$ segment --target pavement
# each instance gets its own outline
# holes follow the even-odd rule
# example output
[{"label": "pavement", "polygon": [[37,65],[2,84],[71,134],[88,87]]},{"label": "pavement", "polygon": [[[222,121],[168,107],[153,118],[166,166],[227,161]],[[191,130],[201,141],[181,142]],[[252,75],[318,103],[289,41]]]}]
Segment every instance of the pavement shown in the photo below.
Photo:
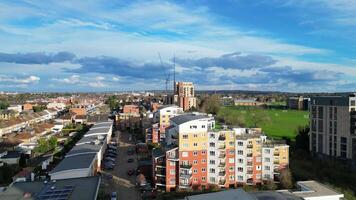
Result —
[{"label": "pavement", "polygon": [[[128,133],[124,133],[117,130],[115,134],[118,142],[118,153],[117,162],[114,170],[108,170],[102,171],[103,176],[102,183],[104,187],[106,193],[117,192],[117,199],[122,200],[141,200],[141,196],[140,192],[135,185],[136,179],[136,175],[128,176],[126,172],[130,169],[136,170],[137,166],[137,162],[136,155],[128,156],[127,151],[130,147],[133,148],[135,147],[133,142],[128,142]],[[134,158],[134,163],[128,163],[127,160],[129,158]],[[112,175],[112,179],[104,178],[109,176],[107,175]]]}]

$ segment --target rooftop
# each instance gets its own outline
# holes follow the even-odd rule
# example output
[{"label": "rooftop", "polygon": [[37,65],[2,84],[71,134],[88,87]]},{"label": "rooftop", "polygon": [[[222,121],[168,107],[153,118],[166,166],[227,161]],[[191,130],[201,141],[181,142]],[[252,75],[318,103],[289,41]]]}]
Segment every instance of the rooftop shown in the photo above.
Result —
[{"label": "rooftop", "polygon": [[336,196],[343,197],[343,194],[341,194],[328,187],[327,186],[315,181],[300,181],[296,183],[300,186],[301,190],[299,191],[293,192],[289,192],[296,196],[304,198],[311,197],[317,197]]},{"label": "rooftop", "polygon": [[170,119],[170,120],[174,122],[175,124],[180,125],[182,124],[193,120],[204,119],[211,118],[207,115],[203,115],[189,114],[186,114],[182,115],[176,116]]},{"label": "rooftop", "polygon": [[227,190],[219,192],[208,193],[204,194],[196,195],[185,197],[185,200],[214,200],[218,199],[229,200],[256,200],[256,198],[255,198],[246,192],[242,189],[230,189],[232,190]]},{"label": "rooftop", "polygon": [[76,169],[80,169],[89,168],[93,162],[94,158],[96,157],[96,153],[91,153],[89,154],[85,154],[68,157],[65,157],[50,173],[50,174],[57,173],[63,171]]},{"label": "rooftop", "polygon": [[85,199],[92,200],[96,199],[97,195],[97,191],[101,180],[99,176],[94,176],[92,177],[78,178],[58,180],[55,182],[50,182],[46,183],[38,181],[32,182],[17,182],[3,192],[0,192],[0,199],[14,200],[23,199],[47,199],[44,197],[54,197],[50,195],[55,195],[61,193],[61,199],[58,195],[56,199],[68,200]]}]

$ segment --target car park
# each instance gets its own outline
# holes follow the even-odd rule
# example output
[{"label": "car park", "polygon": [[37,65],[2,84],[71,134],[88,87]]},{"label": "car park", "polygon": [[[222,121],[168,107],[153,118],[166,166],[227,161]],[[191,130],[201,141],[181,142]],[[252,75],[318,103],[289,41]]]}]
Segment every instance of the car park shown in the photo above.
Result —
[{"label": "car park", "polygon": [[108,153],[112,153],[117,154],[117,152],[113,150],[110,149],[110,150],[105,151]]},{"label": "car park", "polygon": [[115,159],[117,158],[117,155],[113,154],[106,154],[105,157],[107,157]]},{"label": "car park", "polygon": [[115,158],[109,157],[105,157],[104,161],[110,161],[115,162],[117,160]]},{"label": "car park", "polygon": [[112,146],[108,146],[108,150],[115,150],[116,152],[117,148],[117,147]]},{"label": "car park", "polygon": [[130,158],[126,161],[129,163],[135,162],[134,161],[134,159],[132,158]]}]

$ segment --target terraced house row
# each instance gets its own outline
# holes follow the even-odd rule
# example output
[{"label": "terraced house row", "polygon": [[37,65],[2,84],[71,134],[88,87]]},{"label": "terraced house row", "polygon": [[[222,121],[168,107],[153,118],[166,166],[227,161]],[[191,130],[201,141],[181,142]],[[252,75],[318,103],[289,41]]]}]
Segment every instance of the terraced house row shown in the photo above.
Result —
[{"label": "terraced house row", "polygon": [[191,113],[177,116],[170,119],[170,126],[166,130],[165,146],[161,148],[153,150],[153,175],[156,188],[161,190],[170,191],[179,189],[200,188],[206,188],[212,185],[216,185],[222,188],[234,187],[238,185],[248,184],[251,185],[262,184],[267,181],[278,181],[278,176],[281,170],[289,166],[289,145],[277,143],[271,141],[262,133],[261,129],[255,128],[226,128],[219,130],[215,129],[215,121],[212,116],[200,113]]}]

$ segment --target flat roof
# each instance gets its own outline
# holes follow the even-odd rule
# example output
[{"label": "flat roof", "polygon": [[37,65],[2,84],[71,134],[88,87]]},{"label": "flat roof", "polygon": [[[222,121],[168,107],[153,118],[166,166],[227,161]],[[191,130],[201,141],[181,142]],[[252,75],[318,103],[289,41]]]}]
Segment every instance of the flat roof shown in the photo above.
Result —
[{"label": "flat roof", "polygon": [[285,193],[281,193],[274,191],[260,191],[256,192],[250,192],[249,194],[253,196],[258,200],[303,200],[299,197],[295,196],[292,194]]},{"label": "flat roof", "polygon": [[300,197],[315,197],[330,196],[334,196],[338,195],[343,198],[343,194],[341,194],[332,189],[325,185],[315,181],[300,181],[296,183],[301,187],[301,191],[293,192],[291,193],[293,194]]},{"label": "flat roof", "polygon": [[190,196],[185,197],[185,200],[215,200],[219,199],[224,200],[257,200],[257,199],[246,192],[242,189],[231,189],[229,190],[225,190],[225,191],[209,193],[196,195]]},{"label": "flat roof", "polygon": [[170,119],[171,120],[178,125],[194,120],[202,119],[206,119],[210,118],[209,116],[205,115],[188,114],[184,114],[182,115],[176,116]]},{"label": "flat roof", "polygon": [[94,144],[84,144],[80,145],[77,145],[72,148],[66,155],[65,157],[69,157],[78,154],[91,153],[95,153],[99,152],[103,145],[101,144],[96,145]]},{"label": "flat roof", "polygon": [[83,154],[69,157],[65,157],[50,173],[50,174],[57,173],[63,171],[76,169],[80,169],[89,168],[93,162],[96,156],[96,153],[92,153],[88,154]]},{"label": "flat roof", "polygon": [[86,133],[84,134],[86,135],[98,133],[108,133],[110,129],[110,127],[101,127],[103,128],[91,129]]},{"label": "flat roof", "polygon": [[[47,191],[53,186],[58,190],[72,188],[71,192],[68,198],[69,200],[84,199],[93,200],[97,198],[97,191],[101,181],[101,178],[98,176],[91,176],[93,177],[76,178],[68,179],[56,180],[56,182],[51,182],[45,183],[40,181],[28,182],[16,182],[11,186],[7,188],[4,192],[0,192],[0,199],[14,200],[23,199],[40,199],[40,195],[45,193]],[[26,198],[24,197],[24,194],[28,194],[32,197]]]}]

